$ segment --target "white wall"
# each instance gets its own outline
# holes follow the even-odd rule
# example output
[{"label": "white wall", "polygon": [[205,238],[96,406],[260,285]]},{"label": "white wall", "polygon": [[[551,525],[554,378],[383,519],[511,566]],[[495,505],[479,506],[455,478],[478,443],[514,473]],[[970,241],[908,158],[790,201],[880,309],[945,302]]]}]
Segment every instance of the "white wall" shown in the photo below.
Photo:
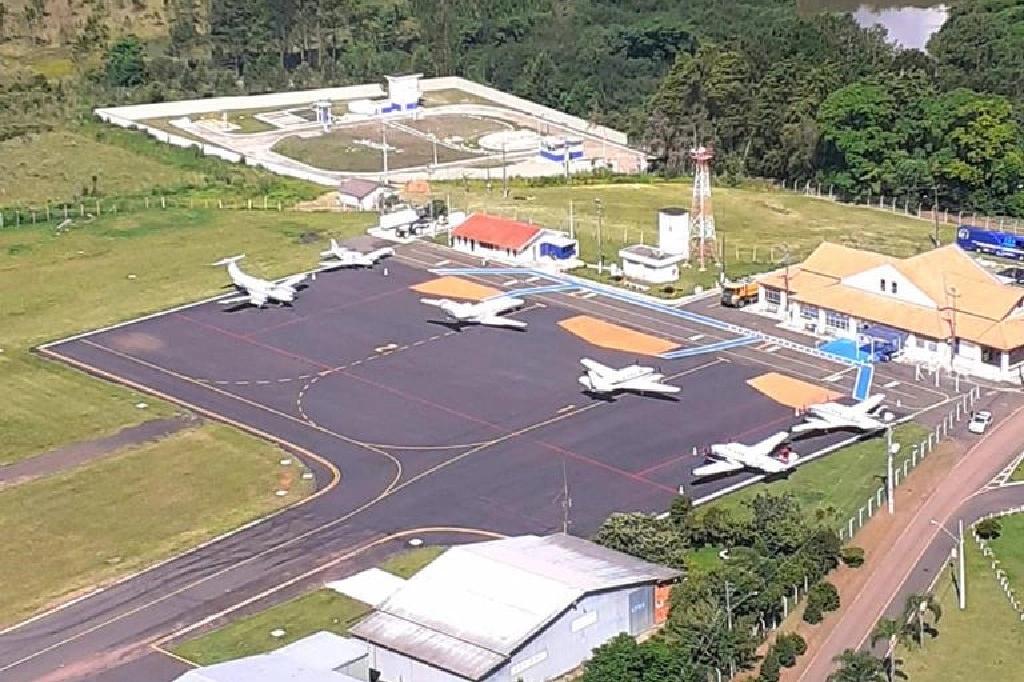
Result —
[{"label": "white wall", "polygon": [[679,277],[678,266],[674,265],[666,267],[657,268],[651,267],[639,262],[623,259],[622,263],[623,267],[623,274],[629,278],[657,284],[672,282],[676,281]]},{"label": "white wall", "polygon": [[[843,284],[869,293],[882,296],[933,309],[937,307],[935,302],[931,299],[915,285],[891,265],[885,264],[842,279]],[[897,292],[892,294],[892,282],[897,283]],[[885,291],[881,290],[881,283],[884,279],[885,285]]]}]

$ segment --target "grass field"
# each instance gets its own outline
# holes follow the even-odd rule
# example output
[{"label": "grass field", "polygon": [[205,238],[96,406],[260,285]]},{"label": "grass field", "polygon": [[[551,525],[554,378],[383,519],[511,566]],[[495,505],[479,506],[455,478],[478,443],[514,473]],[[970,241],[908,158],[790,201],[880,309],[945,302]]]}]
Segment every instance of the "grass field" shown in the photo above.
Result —
[{"label": "grass field", "polygon": [[[723,508],[742,509],[743,502],[765,492],[776,494],[792,493],[812,520],[830,521],[838,526],[843,524],[852,516],[856,516],[859,509],[884,481],[886,470],[884,437],[877,437],[847,447],[826,457],[799,467],[786,478],[747,488],[712,503]],[[894,428],[894,441],[904,445],[894,459],[894,466],[901,467],[903,461],[911,457],[911,445],[927,435],[927,430],[915,424],[911,423]]]},{"label": "grass field", "polygon": [[[380,126],[375,124],[361,124],[337,129],[326,134],[308,138],[288,137],[274,145],[273,151],[320,169],[337,171],[368,172],[381,171],[383,162],[383,151],[357,142],[365,139],[379,144],[382,138]],[[387,132],[387,143],[391,150],[388,155],[389,168],[393,170],[422,166],[433,163],[433,146],[431,141],[394,128],[390,126]],[[438,163],[443,163],[478,158],[477,154],[460,151],[437,144]]]},{"label": "grass field", "polygon": [[[0,555],[0,572],[8,589],[0,590],[0,625],[14,622],[58,599],[68,597],[123,574],[136,570],[305,496],[310,485],[300,477],[298,466],[280,466],[280,449],[222,425],[209,424],[136,448],[130,448],[85,467],[6,489],[0,493],[0,533],[11,550]],[[278,489],[289,489],[288,496],[275,496]]]},{"label": "grass field", "polygon": [[96,175],[98,191],[105,194],[119,194],[143,191],[155,186],[168,186],[182,181],[186,173],[173,165],[139,155],[121,147],[98,141],[85,135],[66,130],[45,133],[29,138],[17,138],[0,142],[0,156],[3,160],[4,172],[0,174],[0,205],[37,205],[46,201],[67,199],[92,190],[92,177]]},{"label": "grass field", "polygon": [[1006,572],[1011,585],[1018,591],[1024,593],[1024,514],[1016,514],[999,519],[1002,529],[1001,536],[989,542],[996,557],[1000,562],[1002,567]]},{"label": "grass field", "polygon": [[[967,595],[967,610],[958,611],[956,594],[948,566],[939,577],[934,591],[941,603],[943,614],[937,626],[939,633],[936,639],[926,638],[924,647],[912,650],[900,649],[896,657],[903,660],[902,669],[909,682],[948,682],[955,681],[1016,682],[1024,678],[1024,661],[1019,654],[1024,648],[1024,626],[1011,608],[996,581],[989,563],[971,538],[966,541]],[[1019,548],[1024,539],[1019,529],[1024,527],[1017,521],[1013,539]],[[1014,569],[1017,576],[1024,575],[1024,565],[1018,552]],[[1004,567],[1009,570],[1007,562],[999,555]],[[1017,580],[1018,590],[1024,588]]]},{"label": "grass field", "polygon": [[491,100],[476,95],[457,88],[452,89],[436,90],[423,93],[422,102],[425,106],[433,106],[457,104],[480,104],[498,106]]},{"label": "grass field", "polygon": [[[367,605],[327,589],[320,589],[232,623],[198,638],[185,642],[174,650],[176,654],[201,665],[208,665],[245,656],[268,652],[319,631],[324,630],[344,635],[350,626],[371,610]],[[440,554],[444,548],[426,547],[398,554],[382,564],[380,568],[405,578],[410,577]],[[272,637],[269,632],[278,628],[285,630],[285,635],[279,638]]]},{"label": "grass field", "polygon": [[[4,296],[0,306],[0,394],[15,397],[0,414],[0,424],[5,438],[0,464],[35,454],[61,444],[105,435],[126,426],[169,413],[171,408],[147,397],[148,410],[137,410],[138,395],[30,356],[28,350],[39,343],[219,293],[226,278],[222,269],[209,266],[216,259],[236,253],[247,252],[246,268],[261,276],[275,277],[309,268],[317,262],[317,253],[329,236],[344,236],[362,232],[366,218],[355,214],[306,214],[217,210],[152,210],[144,213],[102,218],[58,236],[50,225],[0,231],[0,291],[19,291],[19,296]],[[303,236],[314,238],[314,243],[303,243]]]},{"label": "grass field", "polygon": [[[868,208],[859,208],[777,191],[715,187],[714,210],[719,241],[724,243],[727,275],[735,277],[778,267],[786,243],[796,263],[824,239],[905,257],[929,248],[932,223]],[[594,200],[601,199],[601,232],[605,263],[618,262],[618,250],[626,243],[657,243],[657,209],[672,206],[689,208],[692,188],[688,182],[655,182],[648,184],[601,184],[542,187],[512,186],[509,199],[502,196],[500,177],[488,192],[485,183],[449,184],[435,186],[435,195],[450,196],[452,206],[458,210],[483,211],[535,222],[554,228],[568,229],[572,203],[575,230],[583,259],[592,264],[598,261],[598,205]],[[684,269],[679,286],[687,290],[696,284],[710,285],[716,277],[712,266],[706,274]],[[946,244],[953,238],[953,226],[945,226],[941,237]]]}]

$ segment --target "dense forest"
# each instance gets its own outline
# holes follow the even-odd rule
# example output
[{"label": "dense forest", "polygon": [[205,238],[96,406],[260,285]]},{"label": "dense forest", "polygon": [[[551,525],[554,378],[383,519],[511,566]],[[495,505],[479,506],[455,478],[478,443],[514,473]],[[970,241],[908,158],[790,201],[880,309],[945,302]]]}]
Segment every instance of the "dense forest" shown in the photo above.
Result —
[{"label": "dense forest", "polygon": [[[950,19],[928,46],[929,54],[893,47],[879,29],[862,29],[847,15],[798,13],[794,0],[693,0],[686,2],[595,0],[223,0],[166,0],[161,37],[136,38],[127,32],[143,23],[124,18],[122,28],[105,19],[105,0],[86,3],[74,31],[36,34],[32,28],[47,24],[50,0],[31,0],[17,11],[0,0],[0,40],[57,43],[72,51],[76,70],[63,80],[31,74],[4,79],[0,138],[34,131],[102,102],[143,101],[378,81],[383,74],[416,70],[432,75],[461,75],[626,131],[655,156],[655,170],[671,174],[686,171],[685,150],[695,141],[715,143],[719,174],[818,183],[847,198],[884,195],[908,201],[983,212],[1024,215],[1024,5],[1015,0],[953,1]],[[146,0],[131,0],[143,12]]]}]

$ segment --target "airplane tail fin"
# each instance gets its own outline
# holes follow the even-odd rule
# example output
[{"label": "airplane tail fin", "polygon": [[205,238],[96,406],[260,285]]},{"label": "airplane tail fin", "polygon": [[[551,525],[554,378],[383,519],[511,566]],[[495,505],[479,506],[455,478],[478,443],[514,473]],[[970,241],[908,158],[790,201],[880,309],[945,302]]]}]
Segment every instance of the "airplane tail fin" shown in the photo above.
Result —
[{"label": "airplane tail fin", "polygon": [[234,256],[225,258],[217,261],[210,265],[217,266],[224,266],[232,264],[237,262],[245,258],[245,254],[242,254]]}]

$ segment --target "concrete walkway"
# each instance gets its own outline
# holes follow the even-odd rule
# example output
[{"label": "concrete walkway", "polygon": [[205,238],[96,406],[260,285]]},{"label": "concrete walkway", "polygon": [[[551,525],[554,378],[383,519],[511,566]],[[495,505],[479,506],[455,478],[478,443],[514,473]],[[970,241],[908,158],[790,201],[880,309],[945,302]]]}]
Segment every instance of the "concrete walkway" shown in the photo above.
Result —
[{"label": "concrete walkway", "polygon": [[0,489],[71,469],[111,454],[123,448],[164,438],[185,429],[198,425],[201,421],[193,415],[177,415],[173,417],[148,421],[133,427],[126,428],[110,436],[68,445],[0,468]]}]

